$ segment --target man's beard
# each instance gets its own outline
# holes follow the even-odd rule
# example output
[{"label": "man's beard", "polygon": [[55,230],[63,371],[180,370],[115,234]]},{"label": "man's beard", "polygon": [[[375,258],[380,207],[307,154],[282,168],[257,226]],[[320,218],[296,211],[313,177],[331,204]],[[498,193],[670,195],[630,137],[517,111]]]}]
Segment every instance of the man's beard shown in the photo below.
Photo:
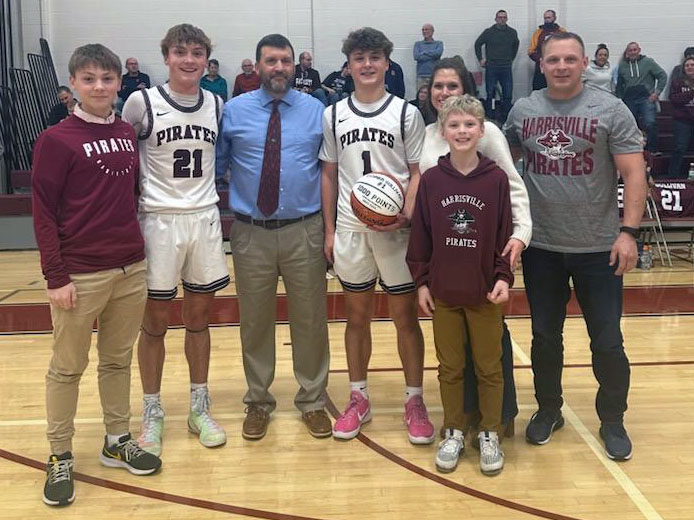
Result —
[{"label": "man's beard", "polygon": [[[260,75],[261,79],[261,83],[268,92],[275,94],[285,94],[291,89],[294,78],[293,74],[276,73],[272,76],[261,73]],[[280,79],[285,80],[283,83]]]}]

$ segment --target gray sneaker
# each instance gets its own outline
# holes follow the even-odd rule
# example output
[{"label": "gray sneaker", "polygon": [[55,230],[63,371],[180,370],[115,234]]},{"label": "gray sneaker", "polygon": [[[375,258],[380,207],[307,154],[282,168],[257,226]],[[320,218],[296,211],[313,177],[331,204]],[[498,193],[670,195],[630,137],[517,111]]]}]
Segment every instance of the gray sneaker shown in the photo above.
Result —
[{"label": "gray sneaker", "polygon": [[439,443],[435,461],[436,467],[438,471],[446,473],[454,471],[458,464],[459,458],[464,452],[465,445],[463,432],[457,429],[449,428],[445,430],[445,439]]},{"label": "gray sneaker", "polygon": [[482,473],[486,475],[491,476],[498,474],[503,469],[504,463],[504,454],[500,446],[497,432],[483,431],[479,433],[480,455],[480,468]]}]

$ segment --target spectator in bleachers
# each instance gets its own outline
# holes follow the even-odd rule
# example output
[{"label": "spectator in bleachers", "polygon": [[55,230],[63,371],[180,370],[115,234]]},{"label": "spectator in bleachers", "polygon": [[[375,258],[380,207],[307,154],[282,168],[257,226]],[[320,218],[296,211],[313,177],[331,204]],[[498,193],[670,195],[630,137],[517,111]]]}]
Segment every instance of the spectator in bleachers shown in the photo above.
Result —
[{"label": "spectator in bleachers", "polygon": [[403,71],[400,65],[392,60],[389,60],[389,66],[385,75],[385,89],[396,96],[405,99],[405,88]]},{"label": "spectator in bleachers", "polygon": [[424,39],[415,43],[413,51],[414,58],[417,63],[416,69],[417,83],[418,86],[427,83],[432,73],[433,67],[437,60],[439,60],[443,53],[443,42],[433,40],[434,28],[432,24],[427,23],[422,26],[421,30]]},{"label": "spectator in bleachers", "polygon": [[349,70],[348,62],[344,62],[341,69],[333,72],[326,77],[322,84],[323,88],[328,92],[329,103],[331,104],[349,96],[354,90],[354,83]]},{"label": "spectator in bleachers", "polygon": [[151,84],[149,76],[147,74],[140,72],[138,60],[133,57],[128,57],[125,63],[125,66],[128,72],[122,76],[121,88],[118,93],[118,96],[123,104],[131,94],[138,90],[150,88]]},{"label": "spectator in bleachers", "polygon": [[668,178],[685,178],[688,172],[683,169],[683,161],[694,131],[694,55],[684,60],[681,66],[683,74],[680,78],[672,80],[669,93],[669,97],[673,110],[673,117],[672,126],[674,138],[674,150],[669,165]]},{"label": "spectator in bleachers", "polygon": [[200,79],[200,87],[218,95],[226,102],[228,98],[228,88],[226,79],[219,75],[219,62],[215,59],[210,59],[208,62],[208,74],[204,76]]},{"label": "spectator in bleachers", "polygon": [[72,114],[77,103],[70,88],[64,85],[58,88],[58,97],[60,102],[53,107],[50,112],[48,118],[48,126],[52,126],[55,125]]},{"label": "spectator in bleachers", "polygon": [[424,85],[419,88],[417,95],[415,99],[409,101],[409,103],[417,107],[421,114],[424,119],[426,126],[436,121],[436,115],[430,110],[428,106],[429,92],[429,85]]},{"label": "spectator in bleachers", "polygon": [[543,19],[545,22],[536,29],[532,36],[528,52],[529,57],[535,62],[535,68],[532,87],[533,90],[539,90],[547,87],[546,79],[540,68],[540,62],[542,55],[542,44],[550,34],[560,31],[564,32],[567,30],[556,23],[557,16],[556,11],[551,9],[544,12]]},{"label": "spectator in bleachers", "polygon": [[617,94],[626,104],[642,128],[646,131],[648,140],[647,149],[653,153],[657,153],[658,139],[658,134],[656,122],[656,105],[660,94],[665,88],[667,81],[667,74],[653,59],[641,54],[641,48],[637,42],[630,42],[623,53],[623,57],[618,67]]},{"label": "spectator in bleachers", "polygon": [[246,92],[249,92],[260,88],[260,77],[254,69],[252,61],[249,59],[243,59],[241,67],[243,72],[236,76],[232,96],[235,97]]},{"label": "spectator in bleachers", "polygon": [[[678,64],[673,68],[670,76],[670,80],[673,81],[676,79],[681,79],[683,75],[682,64]],[[685,61],[689,57],[694,57],[694,47],[687,47],[684,51],[683,56]]]},{"label": "spectator in bleachers", "polygon": [[[506,10],[498,10],[495,16],[495,24],[485,29],[475,42],[475,53],[480,64],[485,70],[485,84],[486,88],[485,111],[488,117],[492,115],[492,103],[497,83],[499,84],[501,91],[501,108],[499,120],[503,123],[511,107],[513,95],[513,88],[512,65],[518,51],[519,43],[517,31],[507,24],[508,16]],[[484,45],[486,58],[482,57],[482,49]]]},{"label": "spectator in bleachers", "polygon": [[308,51],[304,51],[299,56],[299,64],[295,66],[294,88],[300,91],[311,95],[320,101],[326,106],[329,104],[326,91],[321,88],[321,84],[320,75],[318,71],[312,68],[312,56]]},{"label": "spectator in bleachers", "polygon": [[583,74],[583,78],[584,84],[595,87],[614,94],[615,88],[615,72],[611,67],[609,60],[609,50],[605,43],[599,44],[595,53],[595,59],[590,61],[587,68]]}]

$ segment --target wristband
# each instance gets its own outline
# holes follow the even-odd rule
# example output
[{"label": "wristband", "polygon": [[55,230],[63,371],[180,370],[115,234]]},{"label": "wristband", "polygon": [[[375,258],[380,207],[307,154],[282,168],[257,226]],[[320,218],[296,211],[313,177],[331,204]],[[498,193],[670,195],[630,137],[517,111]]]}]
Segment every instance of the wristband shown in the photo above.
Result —
[{"label": "wristband", "polygon": [[626,233],[633,237],[634,239],[638,239],[640,232],[639,228],[637,228],[626,226],[621,226],[619,229],[620,232]]}]

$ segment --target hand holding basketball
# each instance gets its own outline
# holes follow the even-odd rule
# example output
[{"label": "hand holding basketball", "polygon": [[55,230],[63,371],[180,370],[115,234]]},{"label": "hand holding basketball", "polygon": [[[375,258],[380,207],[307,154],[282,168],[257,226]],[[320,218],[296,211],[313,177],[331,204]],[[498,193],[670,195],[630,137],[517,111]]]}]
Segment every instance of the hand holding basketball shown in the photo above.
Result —
[{"label": "hand holding basketball", "polygon": [[408,220],[401,212],[404,205],[405,194],[400,182],[390,174],[373,172],[363,176],[353,186],[350,198],[350,203],[354,213],[361,222],[378,230],[378,226],[388,226],[400,222],[395,228],[402,227],[402,219]]}]

